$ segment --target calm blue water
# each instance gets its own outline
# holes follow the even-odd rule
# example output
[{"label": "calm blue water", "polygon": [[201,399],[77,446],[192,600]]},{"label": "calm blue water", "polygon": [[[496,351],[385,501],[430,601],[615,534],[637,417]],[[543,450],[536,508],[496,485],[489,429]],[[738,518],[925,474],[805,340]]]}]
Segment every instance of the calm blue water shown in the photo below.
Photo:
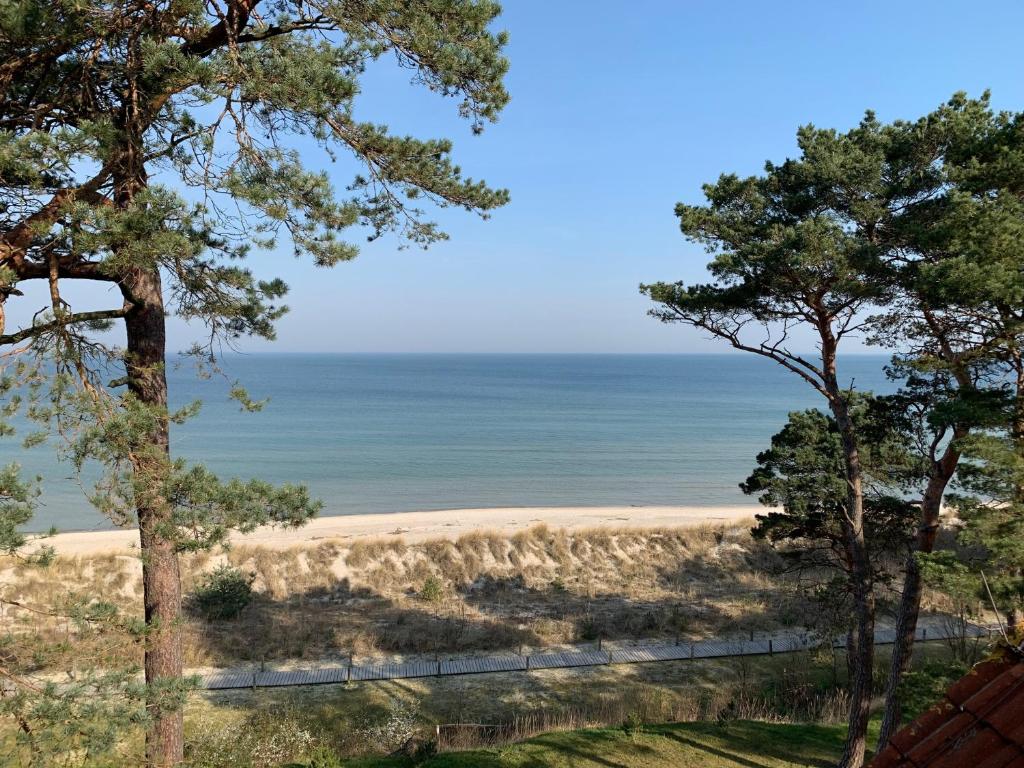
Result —
[{"label": "calm blue water", "polygon": [[[739,355],[259,355],[230,357],[224,365],[229,376],[245,383],[254,397],[271,399],[262,413],[244,413],[226,397],[227,381],[197,381],[188,367],[170,371],[172,400],[177,404],[203,399],[201,416],[173,432],[173,452],[203,462],[221,475],[306,483],[324,502],[326,515],[493,506],[660,504],[724,505],[754,503],[736,488],[789,411],[821,404],[818,394],[770,361]],[[0,461],[19,460],[27,471],[47,476],[43,502],[34,529],[54,524],[64,530],[107,527],[47,448],[22,451],[15,440],[0,441]],[[888,390],[879,357],[853,357],[843,362],[844,379],[854,378],[858,389]]]}]

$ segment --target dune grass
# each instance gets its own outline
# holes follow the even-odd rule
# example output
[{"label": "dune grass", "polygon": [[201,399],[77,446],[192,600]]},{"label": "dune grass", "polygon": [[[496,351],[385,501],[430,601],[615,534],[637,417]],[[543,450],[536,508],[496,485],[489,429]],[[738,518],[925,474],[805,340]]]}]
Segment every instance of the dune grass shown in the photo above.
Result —
[{"label": "dune grass", "polygon": [[[223,553],[198,553],[182,558],[183,587],[187,598],[208,571],[226,562],[254,578],[255,600],[236,619],[208,621],[191,610],[183,617],[184,655],[188,667],[223,666],[245,662],[371,657],[386,654],[444,654],[537,648],[606,639],[704,637],[805,623],[807,606],[794,581],[777,573],[778,557],[763,542],[753,541],[746,525],[638,529],[602,528],[569,532],[540,525],[517,533],[475,532],[456,538],[407,543],[397,537],[325,542],[280,551],[239,545]],[[33,570],[0,557],[0,593],[27,605],[50,605],[69,592],[105,596],[131,615],[140,612],[141,581],[137,557],[105,555],[59,559],[51,568]],[[39,624],[37,614],[12,609],[4,618],[14,627],[30,627],[62,640],[67,631],[59,621],[49,628]],[[124,654],[138,654],[138,649],[126,644]]]}]

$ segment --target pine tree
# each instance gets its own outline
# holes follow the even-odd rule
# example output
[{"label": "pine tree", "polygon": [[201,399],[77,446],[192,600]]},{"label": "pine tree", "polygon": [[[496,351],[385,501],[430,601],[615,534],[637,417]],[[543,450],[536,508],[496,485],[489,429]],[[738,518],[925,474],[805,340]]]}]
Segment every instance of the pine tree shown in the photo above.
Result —
[{"label": "pine tree", "polygon": [[[772,437],[770,448],[757,455],[758,466],[740,487],[746,494],[756,495],[761,503],[776,510],[758,516],[753,535],[771,542],[790,563],[790,569],[812,573],[810,596],[818,605],[816,616],[829,635],[844,630],[851,680],[855,675],[856,622],[850,623],[853,616],[852,587],[856,576],[845,553],[843,523],[847,513],[846,478],[841,437],[834,418],[818,410],[791,413],[784,428]],[[915,450],[913,424],[891,398],[857,394],[851,401],[851,414],[860,440],[864,479],[865,537],[869,546],[872,584],[888,585],[891,581],[890,559],[903,555],[916,510],[906,493],[921,477],[923,466]],[[820,580],[823,574],[833,574],[824,584]]]},{"label": "pine tree", "polygon": [[[678,206],[684,233],[718,254],[709,267],[716,281],[708,286],[656,285],[643,289],[664,307],[654,313],[663,320],[686,322],[743,349],[775,360],[813,386],[825,398],[845,445],[850,520],[846,557],[864,563],[861,606],[854,601],[861,641],[869,644],[872,609],[869,544],[863,540],[863,503],[855,503],[863,481],[858,432],[849,415],[849,392],[836,386],[837,342],[858,330],[874,345],[899,349],[890,373],[903,383],[900,399],[913,428],[923,469],[918,519],[907,554],[882,741],[899,721],[898,683],[910,662],[923,585],[918,556],[933,549],[943,501],[968,446],[1000,419],[1000,381],[1017,377],[1022,298],[1019,246],[1022,218],[1021,116],[991,112],[987,95],[973,101],[960,94],[921,120],[881,124],[870,111],[858,127],[844,133],[807,126],[798,132],[801,155],[748,180],[726,175],[705,189],[708,206]],[[869,689],[856,686],[844,765],[861,764]],[[788,342],[795,327],[805,327],[815,338],[819,353],[812,358],[790,352]],[[870,679],[866,649],[861,648],[860,676]],[[1004,421],[1007,436],[1015,429]]]},{"label": "pine tree", "polygon": [[914,540],[907,556],[879,746],[879,750],[901,723],[900,682],[910,666],[924,583],[922,561],[934,549],[945,497],[981,435],[1005,425],[1006,377],[1015,378],[1012,348],[1018,346],[1023,291],[1019,245],[1024,212],[1020,202],[1024,179],[1020,158],[1022,144],[1021,115],[993,112],[986,92],[979,100],[958,94],[935,111],[912,123],[897,123],[887,128],[891,135],[888,184],[904,190],[885,227],[877,233],[886,250],[879,278],[891,285],[898,299],[874,318],[873,341],[898,349],[894,369],[904,380],[904,401],[918,414],[920,451],[927,464]]},{"label": "pine tree", "polygon": [[[778,166],[768,163],[763,176],[742,179],[724,174],[716,184],[705,185],[706,206],[677,205],[683,233],[717,254],[709,266],[713,283],[686,287],[680,283],[640,286],[660,306],[651,312],[663,321],[687,323],[726,341],[735,348],[773,360],[804,381],[823,397],[835,421],[843,448],[845,514],[841,520],[843,557],[849,564],[849,585],[856,625],[851,661],[849,730],[841,766],[858,768],[864,760],[872,683],[875,613],[874,585],[864,517],[864,473],[859,442],[851,414],[851,386],[840,377],[839,354],[843,341],[863,327],[862,311],[883,300],[878,283],[870,279],[875,251],[868,237],[841,211],[818,196],[820,187],[834,171],[834,135],[805,128],[798,134],[803,157]],[[809,329],[815,336],[819,354],[810,357],[790,350],[790,336],[797,329]],[[848,188],[838,187],[838,194],[862,195],[859,178],[851,174]],[[846,143],[848,162],[859,162],[855,139]],[[870,117],[862,128],[866,136],[875,130]]]},{"label": "pine tree", "polygon": [[954,323],[958,340],[984,368],[985,418],[962,444],[966,462],[960,475],[965,493],[955,500],[967,525],[961,537],[971,544],[984,548],[988,580],[1011,628],[1019,631],[1024,620],[1024,452],[1024,178],[1024,113],[993,112],[985,98],[971,110],[964,108],[952,126],[946,165],[954,189],[947,197],[944,213],[945,229],[941,232],[942,257],[930,261],[923,276],[936,287],[933,300]]},{"label": "pine tree", "polygon": [[[117,523],[139,526],[144,585],[147,763],[170,766],[182,760],[179,551],[220,543],[229,531],[269,523],[300,525],[319,508],[302,487],[222,480],[170,453],[172,426],[194,414],[196,406],[168,412],[166,318],[172,313],[209,331],[191,353],[202,367],[214,366],[218,346],[248,335],[272,338],[287,287],[278,279],[258,279],[243,264],[249,252],[287,246],[325,268],[354,257],[358,250],[344,230],[357,229],[372,239],[390,232],[424,247],[446,236],[427,216],[425,206],[456,207],[483,214],[507,202],[508,194],[465,176],[450,158],[451,142],[393,135],[382,125],[357,120],[353,113],[365,68],[386,57],[409,70],[413,82],[443,96],[458,98],[458,110],[477,132],[506,105],[504,35],[489,31],[500,7],[489,0],[255,0],[126,2],[106,0],[22,0],[4,5],[0,19],[0,243],[0,346],[5,346],[6,376],[22,394],[9,401],[39,426],[26,440],[55,435],[64,456],[80,468],[96,463],[105,469],[90,499]],[[33,280],[48,287],[49,307],[24,328],[5,328],[3,306],[22,297]],[[95,309],[72,306],[68,286],[81,281],[107,283],[121,295],[117,306]],[[333,189],[326,173],[306,164],[315,150],[326,161],[346,154],[359,168],[344,191]],[[123,327],[126,347],[113,347],[100,332]],[[236,393],[244,405],[255,407],[240,387]]]},{"label": "pine tree", "polygon": [[[138,666],[119,651],[125,646],[144,641],[146,629],[142,622],[121,613],[116,606],[98,596],[65,590],[59,599],[49,604],[31,604],[11,596],[9,586],[0,587],[0,615],[3,619],[0,637],[0,718],[12,720],[16,728],[5,736],[5,763],[34,766],[73,765],[86,759],[114,757],[126,729],[147,719],[144,690],[138,681]],[[0,469],[0,553],[24,569],[45,569],[54,562],[54,552],[42,543],[47,534],[28,536],[21,529],[31,521],[39,493],[38,480],[22,478],[18,465],[12,464]],[[68,643],[64,632],[55,636],[51,626],[61,622],[76,642]],[[78,653],[80,647],[89,647],[88,654]]]}]

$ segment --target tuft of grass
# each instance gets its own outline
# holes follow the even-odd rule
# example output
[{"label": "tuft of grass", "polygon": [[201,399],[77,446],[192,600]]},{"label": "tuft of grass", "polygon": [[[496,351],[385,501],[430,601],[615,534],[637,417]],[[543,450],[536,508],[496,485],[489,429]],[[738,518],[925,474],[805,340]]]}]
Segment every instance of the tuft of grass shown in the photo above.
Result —
[{"label": "tuft of grass", "polygon": [[354,541],[349,547],[345,560],[348,566],[354,568],[362,568],[372,561],[379,560],[387,554],[392,553],[400,557],[405,554],[407,546],[402,538],[392,538],[390,539],[367,539]]}]

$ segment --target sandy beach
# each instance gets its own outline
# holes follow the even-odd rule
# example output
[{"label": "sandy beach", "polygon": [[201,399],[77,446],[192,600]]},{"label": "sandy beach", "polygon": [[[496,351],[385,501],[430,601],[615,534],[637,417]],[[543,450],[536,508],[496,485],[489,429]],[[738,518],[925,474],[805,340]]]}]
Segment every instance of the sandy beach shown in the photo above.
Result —
[{"label": "sandy beach", "polygon": [[[471,531],[492,530],[510,533],[543,523],[555,528],[577,529],[603,526],[644,528],[722,523],[751,518],[763,508],[752,506],[720,507],[676,506],[610,506],[606,507],[540,507],[469,509],[321,517],[298,529],[262,528],[247,535],[233,535],[232,543],[283,549],[307,543],[333,539],[344,540],[362,537],[380,537],[399,536],[411,542],[440,537],[456,538]],[[137,547],[138,535],[134,529],[61,533],[44,541],[60,554],[73,556],[132,550]]]}]

